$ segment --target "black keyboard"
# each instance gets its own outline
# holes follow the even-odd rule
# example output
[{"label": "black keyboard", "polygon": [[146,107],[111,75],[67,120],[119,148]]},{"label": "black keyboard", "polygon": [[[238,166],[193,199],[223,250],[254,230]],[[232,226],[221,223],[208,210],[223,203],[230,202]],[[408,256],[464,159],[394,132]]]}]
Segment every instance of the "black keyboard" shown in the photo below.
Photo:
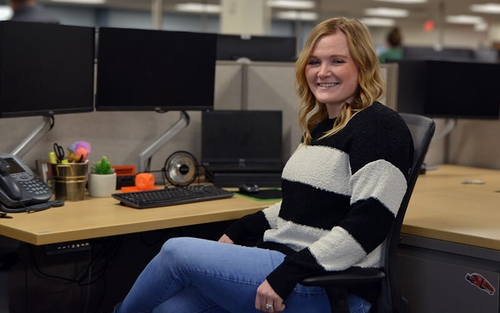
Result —
[{"label": "black keyboard", "polygon": [[211,185],[191,185],[191,186],[167,188],[163,189],[120,193],[112,194],[113,198],[118,200],[125,205],[136,208],[149,208],[174,205],[211,200],[227,198],[232,197],[234,194],[219,187]]}]

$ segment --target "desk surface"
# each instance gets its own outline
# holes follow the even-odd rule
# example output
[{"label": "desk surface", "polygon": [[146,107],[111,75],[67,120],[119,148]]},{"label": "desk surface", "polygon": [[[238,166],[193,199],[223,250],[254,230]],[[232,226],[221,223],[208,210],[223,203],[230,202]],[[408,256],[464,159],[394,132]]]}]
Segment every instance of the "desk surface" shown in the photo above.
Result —
[{"label": "desk surface", "polygon": [[[25,242],[38,245],[132,233],[167,228],[205,223],[236,219],[244,215],[255,212],[268,206],[275,201],[257,201],[238,195],[228,199],[209,201],[166,207],[139,210],[120,205],[114,198],[87,198],[83,201],[69,202],[64,206],[30,214],[25,213],[11,214],[14,219],[0,219],[0,235],[9,237]],[[442,164],[437,170],[428,172],[418,178],[403,225],[402,233],[486,248],[500,250],[500,191],[500,171]],[[483,185],[461,184],[464,179],[478,179],[486,181]]]},{"label": "desk surface", "polygon": [[[419,176],[403,223],[402,232],[407,234],[497,250],[500,250],[500,171],[496,170],[449,165],[440,165],[436,171],[429,171],[424,175]],[[462,180],[474,180],[476,179],[483,180],[485,184],[462,184]]]},{"label": "desk surface", "polygon": [[0,219],[0,235],[36,245],[40,245],[124,234],[191,225],[236,219],[264,208],[276,201],[257,201],[240,195],[227,199],[207,201],[173,206],[144,209],[136,209],[120,205],[118,201],[113,198],[97,198],[85,197],[84,201],[66,202],[65,206],[33,213],[24,213],[10,214],[13,219]]}]

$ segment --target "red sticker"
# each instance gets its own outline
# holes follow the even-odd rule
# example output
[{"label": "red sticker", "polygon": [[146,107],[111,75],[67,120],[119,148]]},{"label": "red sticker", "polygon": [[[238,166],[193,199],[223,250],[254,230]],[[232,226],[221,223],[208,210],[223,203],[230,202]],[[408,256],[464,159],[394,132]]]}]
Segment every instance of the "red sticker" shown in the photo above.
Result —
[{"label": "red sticker", "polygon": [[466,280],[473,285],[484,291],[490,295],[494,295],[495,291],[495,289],[491,283],[483,276],[480,274],[476,273],[472,273],[472,274],[468,273],[465,277]]}]

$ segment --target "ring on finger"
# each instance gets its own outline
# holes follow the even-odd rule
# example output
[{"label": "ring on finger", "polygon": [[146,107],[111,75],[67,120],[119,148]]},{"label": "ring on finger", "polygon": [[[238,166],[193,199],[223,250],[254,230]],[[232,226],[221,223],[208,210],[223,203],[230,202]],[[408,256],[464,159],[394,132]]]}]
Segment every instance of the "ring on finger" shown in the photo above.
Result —
[{"label": "ring on finger", "polygon": [[267,311],[268,310],[272,310],[273,309],[273,305],[271,304],[266,303],[265,307]]}]

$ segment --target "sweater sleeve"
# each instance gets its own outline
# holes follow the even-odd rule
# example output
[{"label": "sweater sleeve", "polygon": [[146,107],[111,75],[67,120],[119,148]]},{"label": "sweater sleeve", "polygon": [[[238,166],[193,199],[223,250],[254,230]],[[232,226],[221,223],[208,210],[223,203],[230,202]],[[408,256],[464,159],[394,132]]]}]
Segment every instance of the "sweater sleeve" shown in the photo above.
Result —
[{"label": "sweater sleeve", "polygon": [[276,222],[281,202],[279,202],[261,211],[251,214],[245,216],[236,221],[227,228],[224,233],[236,244],[243,244],[248,242],[249,238],[255,238],[257,242],[262,237],[264,232],[268,229],[276,225]]}]

